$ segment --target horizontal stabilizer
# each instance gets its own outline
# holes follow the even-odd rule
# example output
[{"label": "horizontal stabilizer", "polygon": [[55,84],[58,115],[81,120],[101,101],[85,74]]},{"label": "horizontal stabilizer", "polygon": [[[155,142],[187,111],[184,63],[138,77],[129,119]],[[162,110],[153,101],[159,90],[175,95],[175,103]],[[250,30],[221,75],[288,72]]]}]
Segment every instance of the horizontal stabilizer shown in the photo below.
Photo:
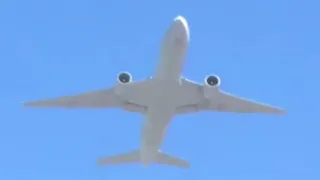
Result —
[{"label": "horizontal stabilizer", "polygon": [[140,162],[140,151],[138,150],[134,150],[136,151],[127,152],[129,153],[120,154],[112,156],[101,158],[98,160],[98,164],[102,166],[103,165],[110,165],[121,164],[136,163]]},{"label": "horizontal stabilizer", "polygon": [[182,159],[175,157],[172,156],[161,152],[158,152],[156,158],[156,163],[163,164],[171,165],[172,166],[183,167],[185,168],[190,166],[189,162],[186,161]]},{"label": "horizontal stabilizer", "polygon": [[[127,153],[117,155],[101,158],[98,161],[98,165],[102,165],[100,166],[107,165],[125,164],[134,163],[141,163],[140,152],[139,150],[135,150]],[[158,153],[157,151],[156,158],[150,162],[154,163],[163,164],[185,168],[190,166],[189,162],[186,161],[182,159],[168,155],[159,151]]]}]

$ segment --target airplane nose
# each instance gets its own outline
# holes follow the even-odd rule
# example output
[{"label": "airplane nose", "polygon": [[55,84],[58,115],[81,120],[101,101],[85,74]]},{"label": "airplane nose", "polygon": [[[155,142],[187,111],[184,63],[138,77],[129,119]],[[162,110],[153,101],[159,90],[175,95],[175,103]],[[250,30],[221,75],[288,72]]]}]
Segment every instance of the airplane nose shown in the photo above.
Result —
[{"label": "airplane nose", "polygon": [[174,23],[179,32],[180,36],[182,32],[187,38],[188,40],[189,38],[189,29],[188,24],[186,20],[183,16],[176,16],[178,17],[174,18]]},{"label": "airplane nose", "polygon": [[180,16],[178,16],[173,20],[176,21],[180,21],[184,19],[183,17],[179,15]]},{"label": "airplane nose", "polygon": [[174,20],[175,23],[180,25],[181,26],[186,29],[188,29],[188,25],[187,22],[185,18],[181,16],[177,16]]}]

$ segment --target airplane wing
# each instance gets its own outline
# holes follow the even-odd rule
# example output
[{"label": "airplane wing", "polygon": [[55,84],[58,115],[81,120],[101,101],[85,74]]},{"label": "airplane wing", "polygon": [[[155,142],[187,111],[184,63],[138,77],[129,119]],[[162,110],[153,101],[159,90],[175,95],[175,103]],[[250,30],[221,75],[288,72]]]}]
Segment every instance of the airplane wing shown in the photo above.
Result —
[{"label": "airplane wing", "polygon": [[113,88],[109,89],[96,91],[93,91],[85,93],[77,94],[78,95],[65,96],[54,98],[36,101],[25,102],[23,106],[30,107],[54,107],[75,108],[87,108],[89,107],[94,108],[113,107],[118,106],[122,103],[120,99],[115,95],[114,90]]},{"label": "airplane wing", "polygon": [[179,114],[191,113],[201,111],[212,111],[223,112],[246,113],[257,113],[278,114],[285,114],[285,110],[280,108],[258,102],[251,100],[243,98],[221,91],[217,92],[218,94],[216,98],[211,100],[204,97],[203,90],[203,85],[201,85],[186,79],[182,79],[181,84],[182,89],[183,93],[181,93],[184,97],[183,103],[177,108],[176,113]]},{"label": "airplane wing", "polygon": [[129,111],[136,112],[145,113],[147,109],[146,104],[148,100],[145,95],[146,92],[148,92],[149,85],[148,80],[137,82],[127,86],[122,93],[121,97],[116,94],[115,87],[107,89],[93,91],[67,96],[63,96],[49,99],[34,101],[26,102],[22,104],[26,107],[50,107],[73,108],[121,108],[125,109]]}]

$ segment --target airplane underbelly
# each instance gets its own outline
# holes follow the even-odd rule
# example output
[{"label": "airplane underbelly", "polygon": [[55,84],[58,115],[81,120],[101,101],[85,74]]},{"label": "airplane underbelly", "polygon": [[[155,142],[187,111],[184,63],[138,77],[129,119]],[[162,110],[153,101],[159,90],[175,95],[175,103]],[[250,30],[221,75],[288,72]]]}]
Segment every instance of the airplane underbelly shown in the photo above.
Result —
[{"label": "airplane underbelly", "polygon": [[153,149],[156,150],[159,148],[163,141],[166,129],[174,114],[174,110],[172,108],[156,106],[149,109],[146,115],[146,118],[143,129],[143,139],[142,141],[143,145],[149,147],[149,149]]},{"label": "airplane underbelly", "polygon": [[145,156],[151,156],[158,151],[163,141],[165,135],[166,129],[173,117],[175,112],[175,101],[174,97],[176,94],[178,84],[175,82],[169,82],[162,80],[158,80],[156,85],[154,87],[152,99],[150,102],[146,115],[146,118],[142,130],[142,145]]},{"label": "airplane underbelly", "polygon": [[183,57],[180,57],[180,55],[174,54],[172,52],[172,55],[166,55],[162,57],[161,56],[161,61],[157,70],[156,77],[163,80],[176,80],[180,78],[181,70],[182,72]]},{"label": "airplane underbelly", "polygon": [[156,74],[156,77],[160,79],[172,80],[176,80],[180,78],[180,75],[182,71],[184,62],[185,53],[186,49],[185,45],[178,45],[170,41],[165,43],[164,44],[161,50],[160,60]]}]

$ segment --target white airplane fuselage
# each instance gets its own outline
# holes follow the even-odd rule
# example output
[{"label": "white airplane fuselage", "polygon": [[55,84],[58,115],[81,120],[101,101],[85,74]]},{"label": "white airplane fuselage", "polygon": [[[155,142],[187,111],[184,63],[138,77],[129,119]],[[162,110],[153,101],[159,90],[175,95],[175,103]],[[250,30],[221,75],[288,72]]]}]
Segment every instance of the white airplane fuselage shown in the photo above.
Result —
[{"label": "white airplane fuselage", "polygon": [[152,163],[164,139],[166,129],[168,125],[173,118],[176,106],[175,103],[175,96],[178,92],[179,84],[189,40],[189,29],[186,21],[183,17],[179,16],[173,20],[173,22],[166,33],[161,44],[160,55],[160,62],[157,67],[155,76],[153,78],[156,80],[157,84],[152,92],[153,93],[152,100],[153,103],[148,106],[148,110],[146,114],[146,119],[143,125],[141,136],[141,142],[140,161],[145,165]]},{"label": "white airplane fuselage", "polygon": [[173,21],[164,36],[162,42],[160,49],[159,58],[155,73],[152,78],[147,78],[140,81],[133,82],[131,74],[127,72],[121,72],[117,77],[117,82],[115,86],[98,90],[85,92],[74,95],[64,96],[53,98],[27,102],[23,105],[27,107],[51,107],[74,108],[119,108],[133,112],[141,113],[145,115],[145,120],[141,130],[140,149],[134,150],[124,153],[99,158],[97,162],[100,165],[110,165],[130,163],[140,163],[145,166],[152,163],[163,164],[184,168],[190,166],[189,162],[184,159],[159,151],[165,137],[166,129],[176,114],[180,114],[195,113],[201,111],[248,113],[285,114],[285,110],[280,108],[239,97],[223,91],[220,88],[221,81],[217,75],[209,75],[205,77],[204,82],[199,83],[189,80],[181,75],[189,42],[189,27],[184,17],[178,16]]}]

